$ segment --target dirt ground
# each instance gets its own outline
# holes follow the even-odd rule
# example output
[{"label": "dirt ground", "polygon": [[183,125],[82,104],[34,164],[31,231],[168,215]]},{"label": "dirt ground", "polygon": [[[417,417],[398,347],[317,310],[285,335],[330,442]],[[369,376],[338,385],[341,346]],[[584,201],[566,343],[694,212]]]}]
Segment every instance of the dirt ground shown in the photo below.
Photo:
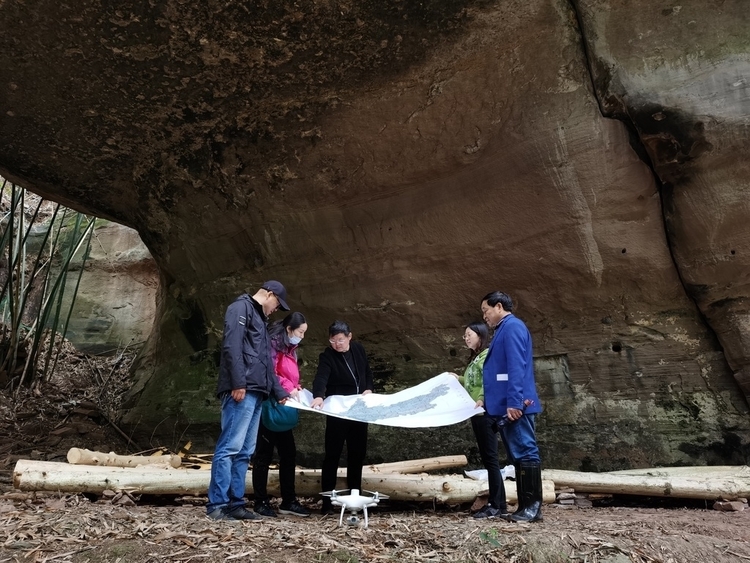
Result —
[{"label": "dirt ground", "polygon": [[[750,511],[718,512],[705,503],[612,497],[595,502],[593,507],[545,505],[544,522],[524,525],[471,519],[468,505],[453,506],[399,503],[384,504],[372,510],[369,528],[338,525],[338,517],[314,515],[306,519],[283,517],[255,522],[216,522],[205,518],[204,498],[146,497],[106,499],[94,496],[20,492],[12,489],[12,469],[20,458],[62,461],[71,446],[122,452],[128,451],[127,437],[115,427],[116,410],[127,385],[127,371],[133,356],[123,353],[107,358],[90,358],[68,349],[64,366],[52,381],[34,390],[22,388],[16,397],[7,390],[0,393],[0,562],[151,562],[226,561],[350,563],[372,561],[457,562],[659,562],[750,562]],[[316,499],[301,499],[311,508],[316,508]]]},{"label": "dirt ground", "polygon": [[568,509],[546,506],[544,523],[518,525],[497,521],[477,521],[469,516],[466,507],[446,508],[380,507],[372,511],[369,528],[338,526],[338,517],[314,515],[306,519],[282,517],[255,522],[215,522],[205,518],[203,506],[166,506],[143,502],[135,506],[119,506],[106,502],[92,502],[83,496],[46,495],[16,499],[8,492],[0,502],[0,562],[59,561],[83,562],[158,561],[229,561],[234,559],[263,562],[364,562],[368,561],[461,562],[556,562],[571,561],[620,563],[631,562],[727,562],[750,561],[750,512],[721,513],[714,510],[610,507],[606,508]]}]

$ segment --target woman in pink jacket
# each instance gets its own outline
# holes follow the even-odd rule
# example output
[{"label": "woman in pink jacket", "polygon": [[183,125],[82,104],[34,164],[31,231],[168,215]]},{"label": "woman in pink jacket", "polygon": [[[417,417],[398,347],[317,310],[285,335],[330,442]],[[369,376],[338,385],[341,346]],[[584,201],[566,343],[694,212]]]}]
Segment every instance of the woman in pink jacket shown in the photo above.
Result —
[{"label": "woman in pink jacket", "polygon": [[[296,447],[292,429],[277,433],[265,427],[261,419],[259,426],[256,448],[253,460],[252,479],[255,501],[255,512],[266,517],[275,517],[276,513],[270,505],[267,492],[267,482],[269,466],[272,460],[274,448],[279,452],[279,472],[282,501],[279,507],[279,514],[307,517],[311,512],[298,502],[295,491]],[[275,322],[269,327],[276,375],[279,379],[281,386],[296,399],[300,388],[300,375],[297,360],[296,349],[303,338],[308,326],[304,316],[298,312],[288,314],[281,322]]]}]

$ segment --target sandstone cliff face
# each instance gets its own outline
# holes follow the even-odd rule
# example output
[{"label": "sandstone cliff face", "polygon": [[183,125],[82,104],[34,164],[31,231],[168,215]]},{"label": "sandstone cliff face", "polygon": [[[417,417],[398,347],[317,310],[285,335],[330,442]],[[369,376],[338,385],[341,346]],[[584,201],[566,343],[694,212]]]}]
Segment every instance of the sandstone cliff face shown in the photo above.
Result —
[{"label": "sandstone cliff face", "polygon": [[[0,5],[0,173],[50,197],[137,228],[165,279],[154,331],[142,357],[126,420],[142,435],[175,442],[188,425],[192,439],[210,445],[218,418],[213,392],[223,309],[238,292],[273,277],[287,284],[292,307],[303,310],[312,324],[304,355],[303,380],[310,383],[327,326],[335,317],[348,320],[371,354],[382,389],[393,389],[462,364],[461,325],[479,317],[479,298],[498,287],[512,294],[535,339],[538,381],[546,408],[538,431],[549,465],[600,469],[650,464],[747,462],[749,453],[747,308],[750,231],[747,224],[748,72],[747,16],[741,2],[687,2],[657,9],[644,1],[409,2],[391,1],[202,4],[172,1],[156,6],[132,3],[110,8],[91,2]],[[408,442],[394,429],[373,429],[371,459],[451,453],[471,442],[467,427],[410,433]],[[319,419],[310,419],[304,451],[311,464],[319,453]],[[402,452],[392,443],[420,444]]]},{"label": "sandstone cliff face", "polygon": [[730,366],[746,397],[750,392],[750,376],[747,343],[749,323],[747,297],[749,280],[747,266],[748,238],[747,219],[750,208],[747,155],[750,144],[748,129],[750,122],[750,16],[740,3],[719,1],[706,4],[680,3],[658,6],[646,1],[638,4],[582,2],[580,7],[594,81],[604,114],[622,119],[634,127],[660,182],[667,229],[675,263],[689,296],[695,301],[721,343]]},{"label": "sandstone cliff face", "polygon": [[[159,275],[152,257],[134,230],[112,222],[97,223],[84,272],[79,281],[78,276],[70,276],[67,280],[66,299],[75,294],[74,306],[70,317],[66,336],[77,349],[90,353],[115,353],[126,348],[138,347],[150,336],[155,316],[156,299],[159,288]],[[66,311],[69,306],[66,302],[62,309]]]}]

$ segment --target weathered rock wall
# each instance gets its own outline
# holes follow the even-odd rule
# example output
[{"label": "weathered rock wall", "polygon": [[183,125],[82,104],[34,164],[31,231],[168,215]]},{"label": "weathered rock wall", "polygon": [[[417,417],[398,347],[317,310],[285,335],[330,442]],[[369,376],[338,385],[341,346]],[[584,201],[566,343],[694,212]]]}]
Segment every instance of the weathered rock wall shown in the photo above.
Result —
[{"label": "weathered rock wall", "polygon": [[[462,364],[461,326],[479,316],[479,298],[494,288],[511,292],[534,335],[539,384],[546,408],[538,431],[549,465],[603,469],[648,464],[746,462],[750,454],[743,302],[746,298],[749,230],[743,218],[748,134],[745,90],[729,90],[744,79],[749,49],[732,40],[744,15],[740,3],[723,2],[720,13],[696,1],[682,4],[678,14],[700,14],[684,23],[643,3],[534,0],[527,2],[444,2],[415,5],[399,2],[191,5],[175,1],[152,7],[133,3],[110,8],[91,3],[0,6],[5,21],[0,37],[0,172],[36,190],[136,228],[156,259],[165,284],[125,421],[141,436],[175,444],[186,436],[209,447],[216,433],[218,407],[212,396],[223,309],[237,293],[272,277],[288,285],[292,307],[303,310],[312,324],[304,351],[303,379],[309,382],[330,321],[348,319],[372,356],[380,386],[388,391]],[[411,433],[373,427],[371,457],[376,460],[445,453],[472,441],[467,426]],[[320,452],[319,420],[312,419],[309,431],[300,430],[304,458],[313,464]],[[706,45],[692,58],[679,59],[697,36]],[[690,91],[704,102],[699,111],[678,94]],[[648,58],[657,46],[661,60]]]},{"label": "weathered rock wall", "polygon": [[[134,230],[112,222],[97,222],[83,276],[73,275],[67,277],[63,310],[68,310],[70,298],[75,295],[74,307],[69,320],[66,336],[77,349],[90,353],[114,353],[129,347],[140,347],[151,334],[156,310],[156,299],[159,288],[159,275],[153,258]],[[74,260],[73,268],[79,267],[80,261]]]},{"label": "weathered rock wall", "polygon": [[694,299],[719,339],[731,367],[745,395],[750,395],[750,373],[747,340],[750,316],[747,300],[750,279],[745,258],[750,252],[747,223],[750,208],[749,187],[750,169],[746,157],[750,148],[750,15],[742,2],[679,3],[660,5],[645,2],[578,2],[596,91],[604,114],[621,119],[634,128],[647,154],[643,157],[654,169],[663,194],[666,228],[677,268],[690,298]]}]

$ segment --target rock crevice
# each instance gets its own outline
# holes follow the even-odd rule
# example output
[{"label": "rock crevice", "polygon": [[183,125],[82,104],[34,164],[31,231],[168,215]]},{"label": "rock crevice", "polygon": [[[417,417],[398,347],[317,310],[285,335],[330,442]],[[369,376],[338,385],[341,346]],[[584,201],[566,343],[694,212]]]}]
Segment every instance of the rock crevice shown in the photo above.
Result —
[{"label": "rock crevice", "polygon": [[[575,15],[577,30],[581,38],[581,43],[587,70],[591,83],[592,94],[596,100],[602,117],[614,119],[623,123],[629,134],[630,146],[651,172],[660,197],[662,211],[671,204],[665,196],[666,187],[655,167],[648,148],[637,125],[628,113],[626,105],[619,99],[611,95],[604,102],[603,97],[607,95],[609,80],[600,80],[598,84],[595,75],[609,75],[609,72],[595,72],[594,67],[603,67],[601,60],[597,66],[595,54],[591,52],[591,42],[587,40],[585,27],[581,17],[581,0],[568,0],[570,7]],[[674,255],[672,238],[669,233],[667,218],[663,211],[662,215],[665,238],[667,245],[675,270],[685,290],[686,295],[695,303],[696,308],[704,322],[706,329],[716,337],[715,331],[698,305],[691,288],[687,287],[682,278],[680,265]],[[671,145],[675,138],[670,135],[661,135],[663,139],[668,139]],[[661,108],[654,107],[652,115],[660,112]],[[660,133],[656,131],[655,135],[659,137]],[[744,391],[748,396],[748,389]],[[644,115],[649,112],[643,111]]]}]

